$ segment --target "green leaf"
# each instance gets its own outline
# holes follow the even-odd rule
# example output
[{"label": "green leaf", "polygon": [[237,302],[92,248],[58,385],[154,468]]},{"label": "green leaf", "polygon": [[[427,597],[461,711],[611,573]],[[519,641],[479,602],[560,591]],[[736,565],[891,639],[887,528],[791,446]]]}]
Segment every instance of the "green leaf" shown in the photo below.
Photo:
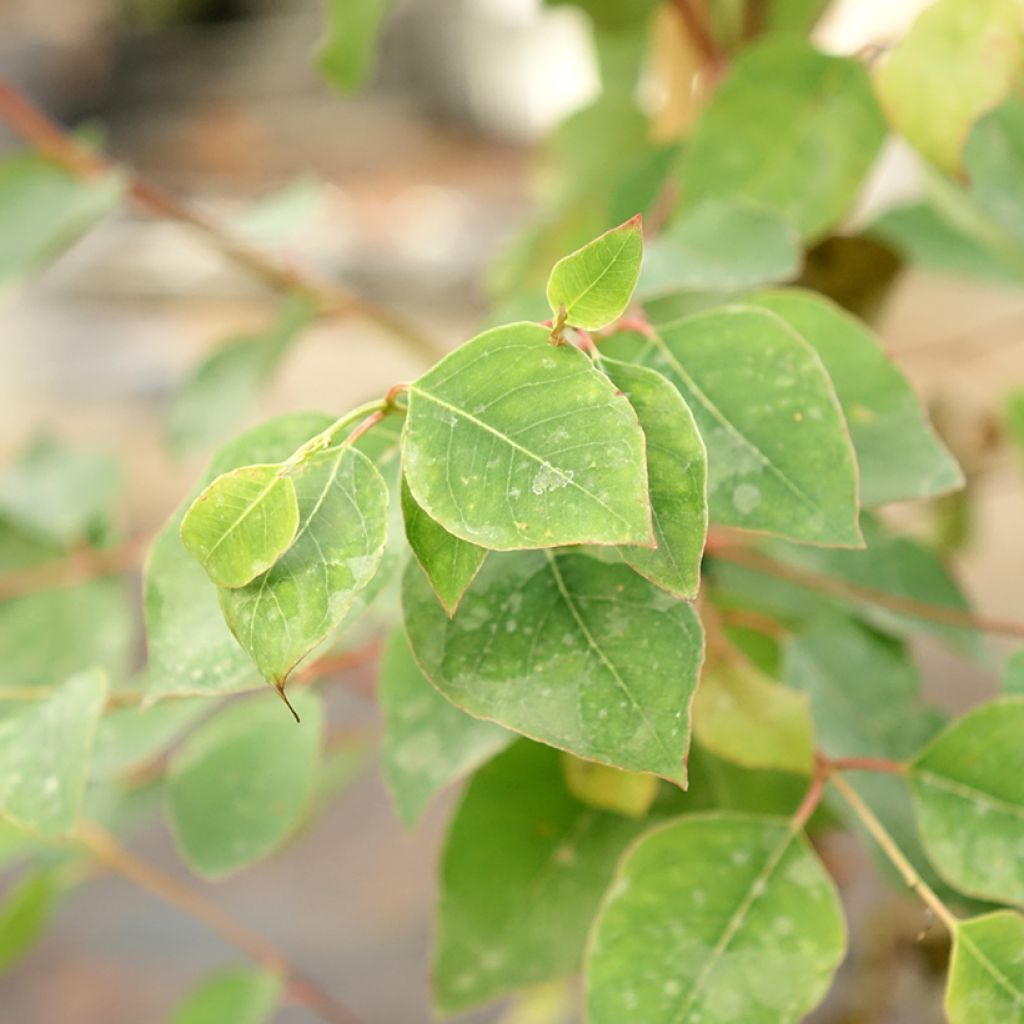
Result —
[{"label": "green leaf", "polygon": [[178,1006],[171,1019],[171,1024],[264,1024],[271,1019],[284,994],[283,980],[278,974],[250,969],[235,969],[221,972],[206,980]]},{"label": "green leaf", "polygon": [[111,529],[110,522],[121,475],[117,462],[108,456],[75,451],[50,438],[41,438],[25,448],[14,463],[0,474],[0,513],[20,528],[36,535],[42,540],[68,546],[79,543],[106,539]]},{"label": "green leaf", "polygon": [[574,5],[586,12],[599,28],[620,31],[646,21],[656,6],[657,0],[632,0],[627,5],[618,0],[543,0],[550,6]]},{"label": "green leaf", "polygon": [[1018,281],[1024,272],[1019,245],[1024,241],[1024,189],[1021,184],[1021,173],[1024,166],[1024,102],[1014,96],[979,121],[969,136],[964,154],[965,170],[970,183],[969,197],[999,230],[1008,234],[1017,244],[1015,250],[1019,260],[1015,262]]},{"label": "green leaf", "polygon": [[454,613],[465,591],[483,563],[488,550],[456,537],[428,516],[417,503],[403,477],[401,484],[401,500],[405,533],[411,549],[431,584],[439,600],[450,615]]},{"label": "green leaf", "polygon": [[334,86],[343,92],[353,92],[363,85],[373,66],[375,49],[383,21],[390,7],[390,0],[328,0],[326,34],[317,55],[319,69]]},{"label": "green leaf", "polygon": [[281,465],[255,465],[234,470],[216,479],[199,495],[186,512],[180,528],[182,542],[201,563],[213,582],[224,587],[240,587],[268,570],[290,546],[298,528],[299,518],[297,495],[291,479],[283,474]]},{"label": "green leaf", "polygon": [[1024,650],[1017,650],[1010,655],[1004,667],[1002,678],[1002,690],[1006,695],[1017,696],[1024,696]]},{"label": "green leaf", "polygon": [[708,662],[694,704],[694,734],[703,746],[718,756],[748,767],[810,774],[813,767],[813,736],[807,698],[769,680],[743,659],[736,657]]},{"label": "green leaf", "polygon": [[99,722],[90,767],[90,776],[94,779],[109,779],[125,775],[151,761],[174,742],[211,709],[209,701],[202,699],[183,699],[166,702],[146,709],[133,706],[112,708],[105,713]]},{"label": "green leaf", "polygon": [[953,935],[953,947],[946,998],[946,1014],[951,1024],[1024,1024],[1024,963],[1019,953],[1024,946],[1024,917],[1013,911],[1001,911],[958,922]]},{"label": "green leaf", "polygon": [[53,874],[44,870],[37,870],[26,876],[9,892],[0,910],[0,971],[6,970],[30,949],[40,935],[49,920],[58,891]]},{"label": "green leaf", "polygon": [[845,952],[846,938],[842,912],[835,889],[806,839],[785,821],[726,814],[693,815],[650,832],[633,847],[622,864],[593,929],[585,971],[588,1019],[593,1024],[676,1024],[700,1020],[704,1024],[795,1024],[822,999]]},{"label": "green leaf", "polygon": [[926,270],[942,273],[1019,284],[1024,280],[1024,271],[1000,252],[947,219],[930,203],[918,203],[888,211],[871,225],[870,232],[898,250],[911,262]]},{"label": "green leaf", "polygon": [[907,36],[892,49],[879,66],[875,79],[880,100],[892,125],[929,160],[950,173],[959,170],[963,146],[972,125],[979,116],[999,103],[1011,88],[1021,60],[1021,29],[1019,8],[1015,0],[940,0],[922,13]]},{"label": "green leaf", "polygon": [[750,301],[780,316],[815,349],[832,381],[845,415],[860,470],[860,501],[867,506],[902,500],[929,498],[964,486],[963,472],[928,423],[924,410],[905,377],[889,360],[877,339],[862,323],[822,296],[797,289],[757,293]]},{"label": "green leaf", "polygon": [[434,1001],[439,1012],[454,1013],[533,983],[570,974],[578,968],[587,932],[620,854],[644,825],[579,803],[566,788],[557,751],[522,740],[479,770],[470,783],[449,829],[442,860],[436,947],[433,960]]},{"label": "green leaf", "polygon": [[823,612],[785,644],[785,679],[788,684],[809,697],[817,745],[825,753],[833,757],[870,756],[902,760],[915,754],[941,727],[942,715],[917,703],[921,686],[920,676],[903,643],[873,631],[851,619],[832,612]]},{"label": "green leaf", "polygon": [[406,570],[403,599],[406,627],[414,656],[428,678],[447,698],[470,713],[588,759],[635,771],[648,771],[679,782],[686,781],[685,760],[689,742],[689,707],[703,654],[702,629],[690,605],[675,600],[620,564],[608,564],[578,553],[548,552],[492,556],[478,575],[452,620],[447,619],[417,566]]},{"label": "green leaf", "polygon": [[711,198],[690,210],[671,224],[647,247],[638,288],[639,297],[644,299],[679,290],[736,290],[794,278],[799,275],[802,259],[800,236],[788,222],[773,214],[745,204],[724,199]]},{"label": "green leaf", "polygon": [[42,157],[31,154],[19,154],[0,161],[0,286],[39,269],[52,260],[116,206],[123,192],[123,181],[119,175],[109,174],[81,179]]},{"label": "green leaf", "polygon": [[642,432],[630,404],[575,346],[549,344],[548,331],[539,325],[523,323],[489,330],[457,349],[408,388],[408,411],[403,438],[403,467],[412,496],[428,516],[459,538],[495,550],[577,544],[651,544],[652,535]]},{"label": "green leaf", "polygon": [[400,818],[407,825],[413,825],[437,791],[472,771],[506,746],[513,738],[512,734],[492,723],[472,717],[450,703],[424,677],[413,658],[406,638],[400,630],[394,634],[381,661],[378,683],[380,705],[385,724],[382,745],[383,772]]},{"label": "green leaf", "polygon": [[877,154],[885,135],[885,127],[876,105],[866,73],[856,60],[821,55],[805,40],[783,34],[763,40],[743,51],[733,63],[729,76],[717,87],[698,121],[680,170],[684,212],[712,199],[746,202],[793,224],[806,239],[819,239],[846,214]]},{"label": "green leaf", "polygon": [[552,270],[547,287],[547,298],[553,313],[560,318],[564,309],[565,321],[571,326],[596,331],[622,316],[629,304],[638,281],[643,253],[641,217],[637,216],[610,230],[559,261]]},{"label": "green leaf", "polygon": [[615,385],[629,400],[637,414],[646,439],[647,467],[654,532],[657,543],[656,549],[631,546],[619,548],[624,560],[649,580],[678,597],[693,599],[699,590],[700,568],[707,531],[707,455],[691,411],[674,385],[655,370],[603,358],[600,364]]},{"label": "green leaf", "polygon": [[638,819],[645,817],[658,794],[660,783],[655,775],[629,772],[581,759],[565,754],[563,758],[563,768],[567,787],[572,796],[583,804]]},{"label": "green leaf", "polygon": [[3,699],[3,687],[47,687],[76,673],[95,666],[103,668],[116,683],[122,680],[134,655],[137,636],[133,605],[122,580],[109,578],[92,580],[77,585],[37,591],[0,602],[0,703]]},{"label": "green leaf", "polygon": [[837,398],[818,356],[798,334],[772,313],[752,307],[732,306],[692,316],[663,327],[651,338],[642,362],[664,374],[677,386],[692,411],[709,453],[709,508],[712,522],[772,533],[810,543],[853,546],[863,545],[858,525],[857,474],[853,451]]},{"label": "green leaf", "polygon": [[[203,569],[182,544],[178,528],[190,498],[161,531],[151,549],[144,572],[144,597],[149,653],[146,677],[147,700],[151,702],[170,695],[229,693],[253,687],[259,679],[248,656],[233,637],[223,619],[216,591]],[[293,414],[273,419],[239,437],[218,451],[199,489],[223,473],[247,464],[280,462],[288,458],[301,444],[331,424],[331,418],[315,414]]]},{"label": "green leaf", "polygon": [[[923,632],[939,638],[948,645],[981,662],[988,660],[983,639],[974,629],[915,616],[912,610],[895,610],[859,594],[862,587],[865,594],[881,594],[959,612],[970,612],[970,606],[959,586],[934,550],[910,538],[888,533],[874,516],[863,514],[860,522],[868,547],[862,551],[814,548],[774,541],[763,544],[763,552],[773,560],[813,575],[815,586],[804,587],[769,573],[713,561],[704,570],[717,592],[719,602],[733,603],[792,621],[808,620],[825,606],[850,609],[878,629],[910,637]],[[830,578],[853,586],[848,595],[821,593],[819,579]]]},{"label": "green leaf", "polygon": [[262,331],[232,339],[219,346],[188,373],[174,397],[167,422],[167,440],[173,451],[182,454],[222,441],[243,419],[293,343],[314,318],[316,310],[308,301],[291,300],[283,304],[275,322]]},{"label": "green leaf", "polygon": [[1003,698],[975,709],[956,721],[929,744],[908,767],[918,823],[926,853],[940,874],[953,886],[966,894],[991,901],[1024,904],[1024,858],[1020,856],[1024,817],[1024,698]]},{"label": "green leaf", "polygon": [[107,698],[109,683],[101,670],[91,670],[72,677],[50,696],[0,721],[0,813],[24,828],[49,836],[67,833],[73,828],[81,798],[97,724]]},{"label": "green leaf", "polygon": [[243,587],[220,590],[221,606],[231,631],[259,668],[262,675],[280,689],[291,670],[309,652],[332,633],[347,615],[360,591],[371,582],[381,561],[387,536],[388,488],[370,459],[353,447],[346,445],[311,455],[291,476],[298,497],[299,527],[293,543],[272,568]]},{"label": "green leaf", "polygon": [[765,12],[765,30],[770,31],[808,33],[827,8],[830,0],[773,0]]},{"label": "green leaf", "polygon": [[292,697],[301,725],[282,715],[280,706],[262,694],[230,705],[198,727],[172,759],[167,776],[167,808],[182,855],[196,872],[210,879],[223,877],[274,852],[299,826],[314,794],[318,777],[323,728],[322,708],[317,696],[304,690]]}]

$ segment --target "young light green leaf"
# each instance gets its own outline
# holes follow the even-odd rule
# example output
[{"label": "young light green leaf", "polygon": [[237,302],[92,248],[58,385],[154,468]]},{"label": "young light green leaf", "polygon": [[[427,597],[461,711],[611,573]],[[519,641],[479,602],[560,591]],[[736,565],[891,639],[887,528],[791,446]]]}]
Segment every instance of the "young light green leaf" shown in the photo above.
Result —
[{"label": "young light green leaf", "polygon": [[73,827],[81,799],[97,723],[107,698],[109,684],[102,670],[91,670],[72,677],[51,696],[0,721],[0,813],[24,828],[49,836],[67,834]]},{"label": "young light green leaf", "polygon": [[1019,68],[1022,52],[1020,10],[1016,0],[940,0],[922,13],[907,36],[892,49],[880,64],[875,80],[880,100],[892,125],[928,159],[951,174],[959,170],[964,143],[974,120],[998,104],[1009,91]]},{"label": "young light green leaf", "polygon": [[115,174],[81,178],[36,154],[18,154],[0,163],[0,285],[37,270],[53,259],[116,206],[123,192],[123,179]]},{"label": "young light green leaf", "polygon": [[412,551],[430,582],[439,600],[450,615],[454,613],[462,596],[483,563],[488,550],[456,537],[428,516],[417,503],[403,477],[401,484],[401,503],[406,537]]},{"label": "young light green leaf", "polygon": [[[179,532],[181,519],[190,502],[186,502],[159,534],[150,551],[144,574],[144,597],[149,655],[146,676],[147,700],[151,702],[170,695],[231,693],[257,685],[258,677],[247,654],[236,641],[223,620],[217,592],[199,563],[183,546]],[[240,436],[217,452],[201,486],[233,469],[250,464],[282,462],[303,443],[329,425],[331,418],[317,414],[292,414],[273,419]]]},{"label": "young light green leaf", "polygon": [[729,75],[716,89],[698,121],[680,169],[684,211],[692,210],[709,199],[745,202],[773,214],[794,225],[806,239],[818,239],[847,212],[885,137],[885,128],[864,69],[856,60],[826,56],[796,36],[779,34],[744,50],[734,62]]},{"label": "young light green leaf", "polygon": [[822,999],[845,952],[846,938],[841,908],[834,886],[806,839],[785,820],[727,814],[693,815],[651,831],[637,842],[624,860],[593,928],[585,968],[587,1015],[592,1024],[677,1024],[699,1020],[705,1024],[795,1024]]},{"label": "young light green leaf", "polygon": [[579,965],[588,928],[623,850],[645,825],[625,817],[597,810],[575,800],[565,786],[558,751],[521,740],[478,771],[469,784],[449,830],[442,859],[437,941],[432,965],[436,1008],[443,1013],[458,1012],[530,984],[571,974]]},{"label": "young light green leaf", "polygon": [[775,314],[753,307],[731,306],[692,316],[665,326],[650,339],[643,363],[663,373],[677,386],[692,411],[708,450],[710,519],[724,525],[767,532],[814,544],[862,546],[858,522],[857,469],[848,433],[833,387],[815,351]]},{"label": "young light green leaf", "polygon": [[809,774],[813,767],[813,735],[807,698],[765,678],[751,664],[736,656],[734,659],[710,661],[705,668],[694,704],[694,733],[702,746],[719,756],[747,767]]},{"label": "young light green leaf", "polygon": [[645,435],[647,466],[653,524],[657,547],[653,549],[633,546],[619,548],[624,560],[649,580],[678,597],[692,600],[699,590],[701,564],[707,529],[707,457],[704,445],[688,406],[672,383],[653,369],[602,358],[601,365],[618,389],[626,395],[636,412]]},{"label": "young light green leaf", "polygon": [[322,706],[316,695],[303,691],[292,698],[302,723],[297,725],[282,714],[279,704],[258,696],[230,705],[198,727],[170,762],[166,788],[168,813],[182,854],[195,871],[207,878],[220,878],[271,854],[292,834],[302,820],[315,791],[319,771],[323,726]]},{"label": "young light green leaf", "polygon": [[123,680],[135,651],[137,633],[132,602],[122,579],[93,579],[81,584],[29,593],[0,602],[0,701],[3,687],[51,687],[57,681],[94,666],[102,667],[116,683]]},{"label": "young light green leaf", "polygon": [[264,1024],[270,1020],[284,993],[283,979],[278,974],[250,969],[235,969],[221,972],[206,980],[176,1008],[170,1024],[258,1024]]},{"label": "young light green leaf", "polygon": [[680,290],[711,290],[732,291],[795,278],[799,274],[802,260],[800,235],[789,223],[774,214],[740,202],[711,198],[690,210],[671,224],[647,247],[638,287],[641,300]]},{"label": "young light green leaf", "polygon": [[293,481],[281,472],[281,465],[256,465],[236,469],[217,478],[195,500],[186,512],[181,524],[180,533],[183,544],[201,563],[213,582],[222,587],[240,587],[268,570],[291,545],[299,525],[298,501]]},{"label": "young light green leaf", "polygon": [[219,590],[221,606],[230,629],[266,679],[282,690],[286,678],[296,664],[342,622],[360,591],[371,582],[380,563],[387,537],[388,488],[368,457],[347,444],[312,455],[292,476],[298,500],[299,528],[289,549],[269,570],[243,587]]},{"label": "young light green leaf", "polygon": [[59,890],[51,872],[36,870],[24,877],[8,894],[0,909],[0,971],[5,971],[23,955],[34,944],[49,920]]},{"label": "young light green leaf", "polygon": [[903,374],[890,362],[875,336],[862,324],[825,297],[810,292],[793,289],[757,293],[750,301],[779,315],[816,350],[830,377],[846,417],[860,472],[860,500],[865,507],[900,500],[928,498],[960,488],[965,481],[961,469],[928,423],[924,410]]},{"label": "young light green leaf", "polygon": [[328,0],[326,34],[318,52],[318,65],[325,77],[342,92],[353,92],[363,85],[373,65],[375,49],[383,21],[390,7],[390,0]]},{"label": "young light green leaf", "polygon": [[77,451],[64,446],[52,438],[44,437],[28,445],[13,463],[0,474],[0,513],[23,530],[37,535],[43,540],[67,546],[88,541],[103,541],[111,532],[112,511],[121,480],[118,463],[108,456]]},{"label": "young light green leaf", "polygon": [[644,818],[658,794],[660,783],[655,775],[629,772],[564,754],[562,763],[567,787],[575,799],[589,806],[613,812],[637,819]]},{"label": "young light green leaf", "polygon": [[404,633],[400,631],[393,636],[381,661],[378,686],[380,703],[385,723],[382,751],[383,771],[399,817],[407,825],[414,824],[434,794],[446,785],[467,774],[509,744],[513,735],[495,724],[470,716],[446,700],[423,675],[414,660]]},{"label": "young light green leaf", "polygon": [[953,935],[953,948],[945,1003],[949,1024],[1024,1024],[1024,963],[1019,952],[1024,948],[1024,916],[1012,911],[1001,911],[958,922]]},{"label": "young light green leaf", "polygon": [[457,537],[480,546],[498,550],[582,544],[652,544],[643,434],[630,404],[575,346],[550,344],[546,328],[524,322],[490,330],[463,345],[408,388],[408,415],[403,435],[403,467],[411,494],[427,515]]},{"label": "young light green leaf", "polygon": [[616,228],[610,230],[559,261],[553,268],[547,284],[547,299],[557,320],[563,316],[568,325],[589,330],[597,330],[610,324],[622,316],[629,304],[638,281],[643,253],[641,217],[637,215]]},{"label": "young light green leaf", "polygon": [[173,451],[179,454],[206,447],[225,438],[244,417],[290,347],[317,313],[307,300],[292,299],[284,303],[274,323],[256,333],[232,339],[219,346],[188,373],[174,397],[167,422],[167,440]]},{"label": "young light green leaf", "polygon": [[926,852],[938,872],[954,887],[967,894],[992,901],[1024,904],[1024,859],[1019,855],[1024,827],[1024,698],[1003,698],[975,709],[956,721],[929,744],[909,766],[909,775],[919,827]]},{"label": "young light green leaf", "polygon": [[650,772],[683,783],[689,739],[689,708],[703,654],[702,629],[691,607],[672,598],[621,564],[609,564],[573,551],[492,555],[474,581],[454,617],[448,621],[417,566],[406,569],[403,599],[406,626],[414,656],[428,678],[447,698],[470,713],[588,759],[629,770]]}]

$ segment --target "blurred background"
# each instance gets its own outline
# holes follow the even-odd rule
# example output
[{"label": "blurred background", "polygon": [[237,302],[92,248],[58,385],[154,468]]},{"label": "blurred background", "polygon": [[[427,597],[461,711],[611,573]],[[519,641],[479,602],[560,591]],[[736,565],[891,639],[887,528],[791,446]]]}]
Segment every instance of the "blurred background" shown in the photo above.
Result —
[{"label": "blurred background", "polygon": [[[529,217],[535,205],[538,143],[555,123],[591,99],[598,84],[588,22],[572,8],[542,7],[539,0],[400,0],[387,23],[371,87],[355,98],[340,97],[321,80],[311,58],[323,26],[320,0],[0,0],[0,72],[57,120],[101,141],[104,151],[293,264],[339,281],[414,323],[443,350],[469,338],[489,314],[481,272]],[[125,481],[122,530],[127,536],[152,536],[203,470],[205,454],[173,455],[165,442],[168,408],[185,372],[226,338],[261,328],[276,315],[277,299],[192,232],[121,206],[28,286],[0,294],[0,453],[7,462],[31,439],[47,433],[78,447],[117,454]],[[276,940],[297,963],[374,1023],[414,1024],[430,1020],[427,996],[429,922],[439,839],[451,801],[442,801],[413,833],[403,830],[392,813],[370,753],[355,780],[301,842],[211,891],[219,902]],[[77,891],[39,945],[13,972],[0,976],[0,1018],[6,1024],[144,1024],[163,1020],[187,986],[233,955],[201,928],[118,879],[100,877]],[[955,450],[982,451],[993,404],[1024,375],[1024,292],[915,271],[903,273],[875,320],[893,356],[927,398]],[[854,844],[836,838],[828,852],[863,936],[895,929],[844,981],[815,1021],[923,1024],[940,1020],[938,976],[903,900],[880,886]],[[321,321],[304,333],[258,401],[249,421],[292,409],[343,410],[421,372],[425,362],[371,320],[354,316]],[[957,560],[961,577],[981,612],[1024,618],[1019,573],[1024,496],[1016,464],[1011,457],[986,460],[976,491],[976,530]],[[920,0],[851,0],[834,4],[816,32],[824,49],[850,53],[892,40],[927,3]],[[924,649],[930,694],[951,709],[977,699],[995,684],[947,655]],[[874,176],[857,217],[863,222],[919,187],[915,163],[905,151],[891,147]],[[339,717],[372,731],[372,679],[361,679],[337,700]],[[139,834],[136,848],[172,873],[184,873],[165,829],[153,826]],[[279,1017],[289,1024],[315,1019],[298,1008]],[[0,151],[20,145],[0,124]],[[502,1009],[469,1019],[499,1020]]]}]

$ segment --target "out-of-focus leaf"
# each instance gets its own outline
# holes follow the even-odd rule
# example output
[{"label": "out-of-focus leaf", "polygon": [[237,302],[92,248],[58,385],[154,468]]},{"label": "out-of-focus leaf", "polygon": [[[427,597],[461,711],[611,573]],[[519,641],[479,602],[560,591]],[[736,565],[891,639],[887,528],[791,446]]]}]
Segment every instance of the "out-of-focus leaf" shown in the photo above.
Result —
[{"label": "out-of-focus leaf", "polygon": [[376,46],[383,21],[390,7],[391,0],[328,0],[326,36],[318,52],[318,63],[321,71],[332,84],[343,92],[352,92],[363,85],[373,66]]},{"label": "out-of-focus leaf", "polygon": [[52,873],[40,870],[32,873],[20,880],[8,894],[0,907],[0,971],[6,970],[31,948],[47,924],[58,892]]},{"label": "out-of-focus leaf", "polygon": [[207,878],[220,878],[270,854],[299,826],[315,790],[321,755],[323,719],[320,701],[313,693],[301,692],[292,698],[302,723],[293,723],[276,701],[263,694],[229,706],[197,728],[171,761],[167,783],[168,811],[183,855],[195,870]]},{"label": "out-of-focus leaf", "polygon": [[170,1024],[264,1024],[270,1020],[284,993],[284,982],[278,974],[250,969],[235,969],[222,972],[206,980],[181,1003],[172,1015]]},{"label": "out-of-focus leaf", "polygon": [[639,819],[645,816],[658,794],[660,783],[656,776],[640,773],[629,772],[592,762],[582,760],[571,755],[563,755],[563,768],[567,785],[571,794],[579,801],[590,806]]},{"label": "out-of-focus leaf", "polygon": [[180,699],[166,702],[144,709],[134,706],[112,708],[105,713],[99,722],[90,766],[91,778],[107,779],[130,772],[158,755],[177,739],[203,715],[211,709],[210,702],[200,699]]}]

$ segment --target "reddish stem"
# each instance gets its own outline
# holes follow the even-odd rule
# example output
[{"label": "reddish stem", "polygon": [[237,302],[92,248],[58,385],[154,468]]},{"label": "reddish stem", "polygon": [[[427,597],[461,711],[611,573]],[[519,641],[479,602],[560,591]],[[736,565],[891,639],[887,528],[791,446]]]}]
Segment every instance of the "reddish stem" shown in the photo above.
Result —
[{"label": "reddish stem", "polygon": [[840,758],[829,758],[829,764],[834,771],[864,771],[894,774],[906,774],[906,765],[901,762],[883,758],[867,757],[842,757]]}]

